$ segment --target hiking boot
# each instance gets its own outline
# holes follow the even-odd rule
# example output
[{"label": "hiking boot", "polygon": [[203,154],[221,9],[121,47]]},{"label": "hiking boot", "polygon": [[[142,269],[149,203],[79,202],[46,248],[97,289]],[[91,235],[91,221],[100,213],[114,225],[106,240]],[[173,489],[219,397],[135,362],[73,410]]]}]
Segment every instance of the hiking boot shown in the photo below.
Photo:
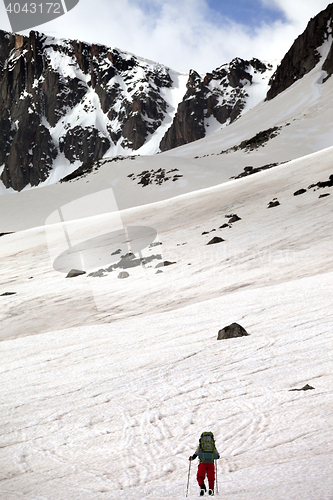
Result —
[{"label": "hiking boot", "polygon": [[200,486],[200,496],[204,496],[204,495],[206,491],[206,487],[204,483],[201,485]]},{"label": "hiking boot", "polygon": [[204,496],[205,492],[205,490],[201,489],[200,492],[200,496]]},{"label": "hiking boot", "polygon": [[209,490],[208,494],[212,496],[214,496],[214,490],[210,489]]}]

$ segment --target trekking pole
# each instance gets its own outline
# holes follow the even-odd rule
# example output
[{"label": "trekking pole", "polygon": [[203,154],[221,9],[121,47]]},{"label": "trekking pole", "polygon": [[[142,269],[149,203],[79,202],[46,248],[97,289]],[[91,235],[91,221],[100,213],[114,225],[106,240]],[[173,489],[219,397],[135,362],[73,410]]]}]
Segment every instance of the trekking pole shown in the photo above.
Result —
[{"label": "trekking pole", "polygon": [[187,484],[186,497],[188,496],[188,491],[189,485],[190,475],[191,461],[189,461],[189,465],[188,478]]},{"label": "trekking pole", "polygon": [[216,489],[217,495],[219,491],[218,489],[218,485],[217,470],[217,460],[215,460],[215,468],[216,484]]}]

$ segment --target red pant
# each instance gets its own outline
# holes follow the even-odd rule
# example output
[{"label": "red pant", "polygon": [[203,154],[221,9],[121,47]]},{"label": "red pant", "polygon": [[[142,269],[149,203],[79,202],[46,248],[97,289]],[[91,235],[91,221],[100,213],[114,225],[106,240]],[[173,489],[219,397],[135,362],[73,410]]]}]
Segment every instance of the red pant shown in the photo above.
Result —
[{"label": "red pant", "polygon": [[198,467],[197,476],[197,480],[200,487],[204,482],[206,474],[208,479],[209,485],[209,489],[214,489],[215,472],[215,468],[214,463],[200,463]]}]

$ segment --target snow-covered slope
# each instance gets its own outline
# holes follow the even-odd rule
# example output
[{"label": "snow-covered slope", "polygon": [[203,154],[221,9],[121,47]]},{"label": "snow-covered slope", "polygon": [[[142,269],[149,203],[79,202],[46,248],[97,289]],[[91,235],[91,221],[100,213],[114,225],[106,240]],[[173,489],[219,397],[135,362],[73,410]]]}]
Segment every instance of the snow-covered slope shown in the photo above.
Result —
[{"label": "snow-covered slope", "polygon": [[[255,175],[142,207],[124,210],[111,220],[111,215],[97,215],[70,222],[38,227],[1,237],[1,293],[17,293],[1,296],[1,444],[1,499],[15,500],[23,496],[28,500],[44,499],[181,498],[185,495],[189,461],[202,430],[213,430],[221,456],[218,465],[218,493],[225,498],[291,500],[330,499],[332,491],[332,345],[331,338],[333,286],[332,231],[332,186],[318,183],[328,181],[333,169],[332,148]],[[64,256],[63,240],[74,249],[79,241],[96,241],[89,249],[95,257],[95,274],[66,279],[64,273],[51,269],[58,255]],[[218,329],[235,321],[243,325],[251,336],[240,339],[216,341]],[[135,259],[122,259],[122,267],[103,266],[102,272],[97,264],[105,249],[114,265],[120,257],[110,257],[119,248],[124,252],[136,251]],[[153,229],[144,246],[129,237],[132,227],[144,229],[137,238],[147,237],[146,227]],[[191,471],[189,497],[196,497],[195,463]],[[110,231],[111,223],[121,225],[128,233]],[[315,390],[292,392],[309,383]],[[225,241],[206,245],[216,235]],[[47,191],[39,188],[41,207]],[[118,279],[121,270],[129,273],[128,279]],[[175,264],[155,268],[166,260]],[[235,213],[241,220],[229,222]],[[61,213],[66,218],[68,207]],[[69,207],[73,216],[76,207]],[[303,194],[293,194],[303,188]]]},{"label": "snow-covered slope", "polygon": [[[323,71],[322,60],[329,60],[331,37],[320,48],[321,60],[303,77],[270,101],[262,102],[228,126],[200,140],[158,155],[106,159],[90,164],[55,184],[67,171],[62,163],[40,187],[0,196],[0,359],[0,480],[0,500],[84,500],[184,498],[190,461],[202,431],[213,430],[221,457],[218,463],[218,495],[229,500],[332,500],[333,483],[331,426],[333,385],[332,338],[333,268],[332,243],[333,149],[333,78]],[[241,324],[250,333],[247,337],[217,341],[218,330],[233,322]],[[175,92],[166,86],[163,99],[175,108],[183,82],[174,75]],[[188,496],[193,499],[198,493],[195,462],[191,467]],[[193,75],[193,91],[211,91],[213,78],[203,90],[199,76]],[[74,268],[84,273],[70,279],[65,276]],[[212,118],[204,124],[213,130],[215,126]],[[86,47],[72,47],[83,55]],[[167,116],[160,127],[168,128]],[[106,125],[101,114],[98,123]]]}]

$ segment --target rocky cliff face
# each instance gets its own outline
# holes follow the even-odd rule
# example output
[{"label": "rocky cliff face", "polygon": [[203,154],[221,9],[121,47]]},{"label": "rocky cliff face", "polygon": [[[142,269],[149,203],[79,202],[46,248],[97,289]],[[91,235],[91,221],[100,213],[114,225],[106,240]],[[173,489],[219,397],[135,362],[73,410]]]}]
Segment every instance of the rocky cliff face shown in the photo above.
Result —
[{"label": "rocky cliff face", "polygon": [[[237,59],[203,76],[191,70],[183,97],[176,110],[171,104],[170,94],[177,85],[173,82],[180,76],[159,64],[146,61],[113,48],[69,40],[57,40],[31,30],[29,37],[0,32],[0,158],[1,180],[5,185],[19,191],[28,185],[35,186],[46,180],[56,165],[67,165],[69,170],[107,155],[112,156],[135,153],[154,136],[155,152],[172,148],[204,137],[211,127],[233,121],[248,107],[257,103],[249,98],[248,91],[257,75],[268,83],[270,69],[258,60],[244,61]],[[162,125],[166,118],[172,123],[166,134]]]},{"label": "rocky cliff face", "polygon": [[191,69],[186,87],[187,91],[179,105],[171,127],[167,131],[160,144],[160,149],[164,151],[203,138],[210,123],[212,117],[220,124],[230,123],[240,116],[248,101],[249,96],[248,91],[253,82],[255,77],[262,79],[272,70],[272,66],[263,63],[256,59],[247,62],[238,58],[233,60],[230,64],[226,64],[202,77]]},{"label": "rocky cliff face", "polygon": [[[270,88],[267,94],[267,100],[271,99],[288,88],[296,81],[309,72],[322,60],[323,64],[322,69],[327,72],[329,78],[333,73],[333,49],[332,44],[333,22],[333,2],[326,9],[310,20],[305,31],[297,38],[290,49],[282,60],[270,82]],[[330,49],[326,58],[321,58],[325,49],[325,44],[330,45]]]},{"label": "rocky cliff face", "polygon": [[71,164],[75,162],[87,162],[103,157],[113,144],[123,149],[136,150],[144,143],[148,135],[153,133],[161,124],[167,112],[168,105],[161,95],[161,89],[170,87],[172,83],[168,70],[160,65],[144,63],[133,56],[99,45],[91,45],[75,41],[63,41],[51,39],[32,31],[28,38],[0,31],[0,163],[3,167],[1,179],[5,186],[20,190],[29,184],[35,186],[47,178],[56,158]]}]

